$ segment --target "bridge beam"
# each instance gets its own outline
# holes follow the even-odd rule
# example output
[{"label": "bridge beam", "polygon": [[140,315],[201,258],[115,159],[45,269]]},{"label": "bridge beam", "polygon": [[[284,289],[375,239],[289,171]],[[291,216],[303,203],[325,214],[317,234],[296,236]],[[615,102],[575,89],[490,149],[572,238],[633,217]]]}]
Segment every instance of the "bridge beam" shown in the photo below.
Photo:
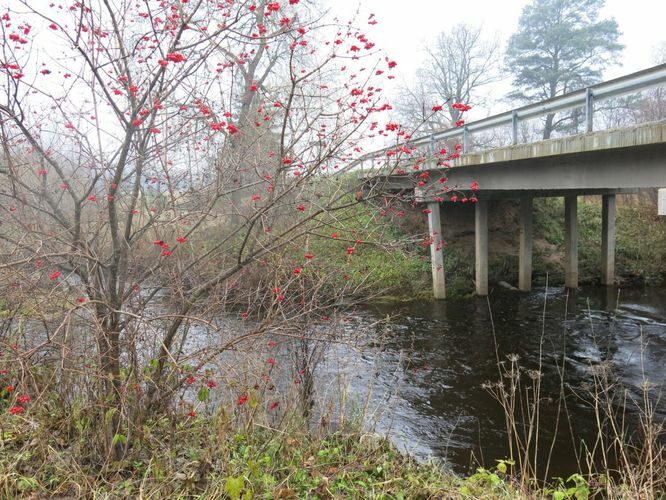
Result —
[{"label": "bridge beam", "polygon": [[577,196],[567,196],[564,198],[565,206],[565,286],[569,288],[578,288],[578,232],[577,209]]},{"label": "bridge beam", "polygon": [[475,210],[475,264],[476,286],[476,294],[480,296],[488,296],[488,200],[479,199],[476,203]]},{"label": "bridge beam", "polygon": [[429,209],[428,218],[429,231],[432,241],[430,248],[434,299],[446,299],[445,278],[445,274],[443,258],[443,247],[441,223],[440,208],[439,202],[427,202],[427,208]]},{"label": "bridge beam", "polygon": [[615,226],[616,204],[616,198],[614,194],[602,195],[602,237],[601,260],[601,281],[602,285],[613,285],[615,278]]},{"label": "bridge beam", "polygon": [[532,283],[532,264],[533,242],[533,201],[532,197],[523,197],[520,201],[520,240],[519,263],[519,289],[522,291],[530,291]]}]

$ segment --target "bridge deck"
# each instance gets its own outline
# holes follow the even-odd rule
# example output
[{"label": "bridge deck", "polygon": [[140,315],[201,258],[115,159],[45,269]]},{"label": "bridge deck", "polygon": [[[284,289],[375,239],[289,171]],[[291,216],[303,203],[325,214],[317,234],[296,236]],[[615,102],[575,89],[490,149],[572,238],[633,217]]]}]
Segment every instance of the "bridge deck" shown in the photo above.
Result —
[{"label": "bridge deck", "polygon": [[[469,153],[453,161],[450,169],[435,168],[429,169],[431,182],[423,189],[417,189],[417,198],[425,201],[441,195],[442,185],[438,182],[440,177],[447,175],[449,189],[466,189],[472,181],[478,182],[481,194],[505,196],[510,193],[525,194],[530,191],[534,196],[595,193],[614,192],[629,189],[666,186],[666,122],[657,122],[620,129],[600,131],[592,133],[494,149],[475,153]],[[396,190],[410,190],[416,187],[411,175],[370,175],[369,171],[366,175],[367,182],[372,184],[381,183],[383,189]]]}]

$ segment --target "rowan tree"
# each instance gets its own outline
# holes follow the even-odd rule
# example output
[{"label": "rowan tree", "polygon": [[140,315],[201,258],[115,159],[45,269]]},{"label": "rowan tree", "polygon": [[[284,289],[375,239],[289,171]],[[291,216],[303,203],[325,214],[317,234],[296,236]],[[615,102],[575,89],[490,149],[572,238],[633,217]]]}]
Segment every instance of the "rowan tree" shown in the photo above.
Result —
[{"label": "rowan tree", "polygon": [[[2,275],[12,297],[31,302],[46,319],[42,333],[23,337],[25,350],[15,351],[22,364],[47,349],[70,353],[59,377],[81,372],[95,385],[93,410],[103,425],[103,449],[119,458],[145,420],[172,403],[173,395],[220,353],[280,325],[294,325],[303,318],[319,317],[346,290],[339,274],[321,272],[307,246],[309,239],[340,233],[339,251],[349,259],[364,242],[356,240],[346,210],[377,195],[371,191],[357,197],[358,182],[342,175],[362,149],[364,140],[380,136],[404,139],[406,132],[385,124],[384,113],[392,108],[383,97],[381,84],[397,63],[378,53],[372,41],[353,24],[321,21],[304,1],[113,0],[52,3],[18,0],[2,16],[2,74],[0,191]],[[222,313],[240,315],[242,323],[226,341],[191,350],[189,334],[198,326],[217,334],[225,331],[219,320]],[[318,291],[338,286],[329,303]],[[83,353],[94,352],[94,359],[84,360]]]}]

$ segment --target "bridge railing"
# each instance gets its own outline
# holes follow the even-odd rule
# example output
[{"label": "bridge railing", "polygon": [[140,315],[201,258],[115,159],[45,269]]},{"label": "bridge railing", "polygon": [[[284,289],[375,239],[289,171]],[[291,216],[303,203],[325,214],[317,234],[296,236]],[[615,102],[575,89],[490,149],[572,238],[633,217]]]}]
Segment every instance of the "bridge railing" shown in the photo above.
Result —
[{"label": "bridge railing", "polygon": [[[594,104],[600,101],[644,91],[657,86],[666,84],[666,63],[654,67],[574,91],[551,99],[528,105],[466,124],[461,127],[452,128],[411,139],[402,145],[413,147],[431,146],[442,141],[456,139],[461,140],[464,152],[468,152],[470,147],[470,134],[489,131],[502,126],[511,126],[512,134],[512,144],[518,144],[519,122],[575,108],[583,107],[585,111],[586,132],[592,132],[594,128]],[[367,154],[356,160],[355,164],[362,165],[369,160],[374,164],[374,160],[390,151],[395,150],[395,146],[381,149]]]}]

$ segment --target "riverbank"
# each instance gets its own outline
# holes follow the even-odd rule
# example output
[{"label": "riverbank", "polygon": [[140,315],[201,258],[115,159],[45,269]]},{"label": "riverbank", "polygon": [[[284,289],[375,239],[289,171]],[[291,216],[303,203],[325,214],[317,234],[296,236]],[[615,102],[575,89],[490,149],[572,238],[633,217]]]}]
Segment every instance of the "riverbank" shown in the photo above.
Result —
[{"label": "riverbank", "polygon": [[[376,340],[359,354],[354,344],[332,344],[324,359],[338,364],[322,366],[314,387],[321,397],[330,386],[348,394],[346,406],[355,419],[345,424],[318,415],[329,414],[329,400],[318,397],[308,423],[302,417],[298,392],[303,380],[288,367],[286,345],[273,346],[269,338],[261,341],[273,354],[256,354],[263,362],[254,382],[236,378],[236,374],[252,371],[251,355],[247,361],[241,356],[227,366],[228,380],[221,372],[203,370],[187,383],[192,389],[140,426],[127,425],[129,437],[119,434],[113,439],[129,445],[118,462],[101,451],[99,429],[114,413],[99,411],[96,403],[84,395],[95,386],[95,374],[71,365],[65,375],[57,377],[35,357],[33,366],[27,357],[19,361],[8,348],[0,359],[0,451],[0,498],[41,498],[54,496],[242,498],[574,498],[597,492],[610,498],[660,498],[648,493],[663,482],[661,453],[646,462],[640,448],[626,447],[631,462],[618,471],[615,465],[585,474],[585,457],[558,444],[554,454],[580,472],[558,471],[547,476],[550,485],[516,473],[518,466],[505,459],[507,452],[490,441],[505,413],[497,402],[482,402],[484,380],[497,380],[495,345],[521,359],[523,380],[530,381],[537,362],[532,358],[542,344],[538,334],[541,303],[506,291],[490,298],[496,312],[497,340],[491,334],[485,301],[416,302],[416,308],[384,306],[361,322],[358,311],[339,319],[346,330]],[[638,350],[636,329],[641,328],[647,345],[646,363],[629,355],[633,370],[621,366],[621,373],[662,373],[648,361],[658,362],[660,327],[656,321],[633,328],[639,310],[664,317],[654,306],[629,308],[630,326],[621,318],[613,326],[610,341],[599,323],[605,318],[595,299],[587,301],[582,290],[578,301],[565,305],[551,293],[548,317],[564,318],[561,309],[587,311],[594,320],[571,318],[566,372],[573,375],[584,366],[608,367],[612,354]],[[456,475],[444,467],[414,460],[400,450],[414,450],[417,439],[447,450],[448,457],[469,450],[462,436],[483,443],[485,469],[465,470]],[[559,354],[546,351],[539,411],[541,441],[548,442],[552,426],[545,418],[557,410]],[[360,432],[363,395],[367,389],[377,396],[391,426],[386,432],[399,449],[374,434]],[[573,425],[575,435],[581,437],[582,418],[571,409],[561,418],[563,430]],[[559,321],[545,337],[544,346],[563,346]],[[594,335],[613,345],[603,361],[595,356]],[[142,387],[128,383],[121,392],[128,401],[141,394]],[[614,409],[625,393],[621,384],[611,381],[620,391],[599,391],[611,396]],[[404,411],[408,409],[413,427],[425,430],[425,435],[410,433]],[[289,391],[276,382],[273,389],[271,380],[294,381]],[[355,366],[344,352],[344,346],[357,353]],[[451,410],[442,407],[458,400],[464,404]],[[593,428],[584,440],[592,445],[596,432]],[[619,473],[633,481],[614,484]],[[336,377],[353,385],[340,390]],[[580,408],[583,392],[577,391],[575,408]],[[495,303],[501,297],[521,304],[501,303]],[[277,372],[282,366],[290,375],[282,378]],[[627,423],[622,414],[613,423]],[[388,398],[396,390],[402,398]],[[604,413],[599,421],[611,422]]]},{"label": "riverbank", "polygon": [[120,462],[92,456],[91,429],[95,425],[79,407],[68,408],[52,407],[53,401],[22,401],[24,412],[9,412],[4,407],[12,397],[4,391],[0,403],[0,495],[4,498],[80,498],[87,497],[122,498],[368,498],[457,498],[486,496],[520,498],[504,466],[464,479],[433,463],[420,463],[400,453],[384,438],[376,434],[364,434],[350,429],[340,432],[303,430],[309,426],[289,412],[282,414],[273,427],[260,423],[261,409],[249,402],[232,409],[221,408],[211,416],[190,415],[186,418],[165,417],[145,425]]},{"label": "riverbank", "polygon": [[399,452],[382,436],[351,431],[324,433],[298,431],[300,426],[283,426],[273,428],[248,422],[242,427],[233,427],[227,414],[220,412],[211,417],[193,417],[177,422],[166,417],[143,428],[141,439],[135,441],[123,460],[97,463],[85,459],[81,452],[86,447],[83,415],[73,415],[64,420],[47,416],[38,410],[1,418],[0,495],[4,498],[77,498],[92,497],[115,498],[174,498],[229,499],[270,498],[285,499],[308,498],[324,499],[339,498],[417,498],[480,499],[586,498],[598,490],[617,498],[632,498],[624,484],[610,488],[598,478],[587,478],[578,474],[566,479],[555,479],[551,485],[528,484],[511,475],[512,461],[499,460],[492,469],[480,468],[467,477],[459,476],[432,462],[420,463]]},{"label": "riverbank", "polygon": [[[486,468],[456,476],[443,467],[415,461],[374,434],[363,434],[358,426],[330,426],[313,418],[306,424],[294,408],[301,408],[296,399],[280,399],[255,397],[255,384],[269,385],[276,362],[273,353],[259,357],[263,367],[255,373],[258,382],[242,382],[242,377],[210,387],[213,375],[204,369],[191,376],[188,363],[177,367],[186,387],[197,384],[190,401],[176,397],[152,419],[134,420],[131,413],[141,408],[136,402],[152,382],[149,371],[122,371],[125,382],[120,391],[123,433],[111,434],[114,444],[128,445],[120,461],[100,452],[100,427],[114,420],[116,408],[101,411],[99,402],[85,397],[103,381],[84,357],[63,356],[62,373],[45,366],[39,356],[27,348],[24,356],[16,357],[16,343],[8,336],[0,362],[0,458],[0,497],[105,496],[111,497],[292,498],[571,498],[597,492],[612,498],[635,498],[643,484],[655,485],[637,478],[634,484],[611,485],[611,468],[589,475],[557,473],[566,477],[552,480],[550,486],[519,475],[511,461],[495,461],[506,455],[498,451],[485,456]],[[388,290],[399,296],[430,297],[428,245],[418,230],[424,215],[416,208],[400,217],[410,225],[398,229],[385,218],[362,207],[350,214],[346,227],[338,223],[330,234],[294,244],[293,252],[280,256],[279,294],[289,287],[286,300],[272,304],[278,309],[287,307],[292,296],[294,308],[300,308],[316,282],[374,302]],[[483,364],[455,353],[455,346],[469,347],[471,338],[475,357],[488,348],[492,376],[496,375],[494,335],[484,323],[487,301],[450,301],[438,303],[416,301],[445,315],[447,307],[460,315],[458,324],[449,316],[436,317],[422,347],[416,347],[413,321],[423,323],[421,314],[405,314],[409,323],[396,330],[396,341],[407,343],[396,351],[396,365],[390,365],[390,374],[399,373],[401,384],[410,383],[427,391],[421,401],[431,410],[433,398],[450,401],[455,393],[449,380],[434,381],[434,374],[461,376],[463,385],[482,391],[482,381],[471,382]],[[449,284],[470,279],[467,255],[456,247],[466,236],[448,240]],[[513,353],[527,344],[525,332],[539,332],[539,314],[531,314],[526,321],[509,329],[513,336],[505,341]],[[652,227],[649,242],[626,254],[653,259],[654,270],[660,273],[659,232]],[[544,214],[537,214],[537,227],[557,245],[558,233],[546,223],[559,220],[556,208],[544,206]],[[482,406],[468,412],[475,437],[488,428],[480,420],[488,417],[489,408]],[[581,239],[596,237],[594,205],[589,205],[590,224],[581,208]],[[579,356],[568,354],[574,368],[585,366],[594,350],[582,345]],[[220,398],[221,406],[208,405],[208,396],[225,385],[237,395]],[[384,318],[400,313],[398,307],[390,306],[369,323],[384,332]],[[518,315],[512,307],[497,305],[497,326]],[[652,223],[626,219],[627,228],[639,235]],[[250,373],[250,365],[228,361],[227,372]],[[378,377],[364,359],[353,380],[365,375]],[[650,475],[664,465],[657,462],[639,462]],[[364,329],[343,317],[339,323],[355,333]],[[426,416],[417,415],[418,427],[434,428]],[[434,370],[436,353],[452,355]],[[301,384],[300,364],[287,380]],[[284,331],[286,336],[303,335],[303,326]],[[458,333],[462,337],[442,336],[442,329]],[[272,339],[262,337],[262,346],[274,344]],[[385,356],[387,343],[375,348]],[[245,330],[227,332],[235,339]],[[250,315],[238,313],[240,325]],[[574,465],[575,452],[565,454]],[[432,418],[444,422],[442,411]],[[393,390],[398,384],[390,381],[385,385]],[[510,209],[503,213],[510,226]],[[612,349],[622,350],[614,338]],[[558,336],[551,344],[563,345]],[[579,331],[572,339],[584,337]],[[589,310],[589,302],[579,308]]]}]

